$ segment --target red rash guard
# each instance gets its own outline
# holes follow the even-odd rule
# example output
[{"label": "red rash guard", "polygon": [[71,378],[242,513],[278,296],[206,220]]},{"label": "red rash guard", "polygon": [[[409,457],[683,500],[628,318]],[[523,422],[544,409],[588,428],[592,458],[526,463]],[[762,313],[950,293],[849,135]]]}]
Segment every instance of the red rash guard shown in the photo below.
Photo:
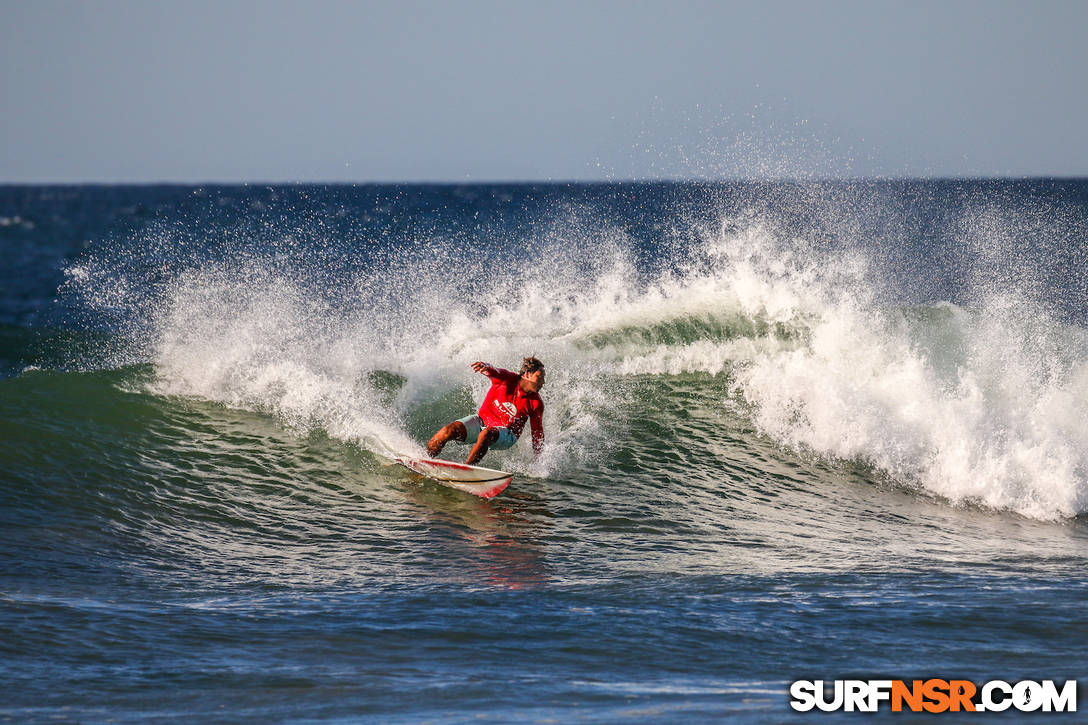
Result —
[{"label": "red rash guard", "polygon": [[479,409],[478,414],[486,427],[508,427],[515,437],[520,437],[527,419],[531,425],[533,450],[539,454],[543,448],[544,438],[542,418],[544,407],[542,400],[537,393],[525,392],[519,384],[521,376],[514,372],[489,366],[485,373],[493,383]]}]

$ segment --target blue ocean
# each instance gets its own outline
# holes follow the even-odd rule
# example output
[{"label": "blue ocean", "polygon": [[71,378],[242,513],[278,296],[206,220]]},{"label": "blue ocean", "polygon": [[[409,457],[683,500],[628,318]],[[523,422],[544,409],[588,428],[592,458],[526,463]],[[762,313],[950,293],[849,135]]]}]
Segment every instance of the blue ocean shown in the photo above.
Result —
[{"label": "blue ocean", "polygon": [[[452,185],[0,186],[0,722],[606,723],[856,721],[856,713],[796,713],[789,704],[792,681],[856,679],[1078,680],[1088,685],[1088,181],[1044,179]],[[515,370],[531,354],[546,364],[544,452],[535,457],[527,439],[482,461],[516,475],[504,493],[489,501],[443,487],[390,464],[391,454],[419,455],[436,429],[476,410],[488,383],[469,367],[477,359]],[[996,720],[1070,721],[1072,716],[1007,712]],[[442,455],[462,461],[468,450],[450,445]]]}]

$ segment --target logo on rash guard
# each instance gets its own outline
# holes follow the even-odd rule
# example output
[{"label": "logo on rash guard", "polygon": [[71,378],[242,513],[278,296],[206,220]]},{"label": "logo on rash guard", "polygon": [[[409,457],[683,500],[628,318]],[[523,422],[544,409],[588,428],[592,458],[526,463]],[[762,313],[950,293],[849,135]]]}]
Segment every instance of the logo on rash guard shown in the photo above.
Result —
[{"label": "logo on rash guard", "polygon": [[501,412],[504,412],[509,419],[513,419],[517,413],[517,408],[512,402],[501,402],[496,401],[494,405],[499,408]]}]

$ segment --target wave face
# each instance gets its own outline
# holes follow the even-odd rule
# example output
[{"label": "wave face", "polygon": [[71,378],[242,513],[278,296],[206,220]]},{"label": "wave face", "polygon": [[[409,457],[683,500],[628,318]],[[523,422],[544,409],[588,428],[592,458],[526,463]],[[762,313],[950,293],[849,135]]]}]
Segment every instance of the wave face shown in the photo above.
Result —
[{"label": "wave face", "polygon": [[[632,721],[632,701],[657,717],[781,719],[789,679],[867,671],[906,677],[952,671],[980,682],[1011,671],[1050,677],[1083,651],[1082,618],[1088,474],[1088,292],[1083,263],[1088,185],[1082,182],[887,182],[879,183],[564,186],[176,188],[0,190],[0,214],[35,224],[49,272],[2,272],[0,335],[0,592],[0,669],[18,694],[0,715],[144,721],[196,714],[204,719],[358,719],[451,721],[482,708],[499,720],[574,718]],[[545,454],[535,458],[526,442],[484,460],[518,474],[505,494],[487,503],[418,480],[387,462],[391,452],[418,453],[435,428],[475,410],[486,388],[473,360],[514,368],[530,353],[547,363]],[[7,244],[33,246],[25,225],[0,228]],[[149,704],[147,694],[167,687],[171,697]]]},{"label": "wave face", "polygon": [[[506,465],[527,473],[548,476],[628,442],[602,424],[623,413],[625,380],[635,376],[665,379],[687,374],[716,375],[725,391],[709,405],[741,406],[756,430],[787,450],[871,467],[877,476],[959,503],[972,503],[1046,519],[1075,516],[1088,506],[1088,431],[1077,412],[1088,398],[1083,274],[1052,264],[1079,252],[1083,224],[1071,209],[1030,188],[1001,198],[978,189],[779,185],[703,191],[704,199],[636,187],[602,201],[636,201],[641,193],[655,200],[653,231],[642,239],[638,223],[562,197],[553,208],[524,193],[514,214],[455,235],[407,230],[390,241],[374,240],[363,230],[347,243],[311,220],[313,209],[282,225],[220,229],[221,238],[165,224],[142,238],[139,256],[123,243],[68,267],[69,284],[93,310],[125,308],[120,323],[134,343],[127,351],[155,366],[154,390],[265,412],[304,429],[316,428],[375,452],[418,452],[428,430],[471,410],[484,389],[467,368],[476,358],[515,368],[521,355],[536,354],[548,363],[548,454],[534,464],[521,450]],[[421,220],[438,228],[453,201],[495,212],[506,194],[472,189],[418,193]],[[889,217],[912,200],[930,209]],[[1047,279],[1038,265],[1049,261],[1057,272]],[[419,410],[436,409],[424,424]]]}]

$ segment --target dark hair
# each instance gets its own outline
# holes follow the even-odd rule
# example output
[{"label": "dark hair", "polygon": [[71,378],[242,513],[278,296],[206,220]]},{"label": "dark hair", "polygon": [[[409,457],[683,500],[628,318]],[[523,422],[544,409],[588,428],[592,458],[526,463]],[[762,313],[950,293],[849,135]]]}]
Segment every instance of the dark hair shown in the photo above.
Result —
[{"label": "dark hair", "polygon": [[539,359],[534,356],[523,358],[523,362],[521,367],[520,374],[530,374],[544,369],[544,364]]}]

